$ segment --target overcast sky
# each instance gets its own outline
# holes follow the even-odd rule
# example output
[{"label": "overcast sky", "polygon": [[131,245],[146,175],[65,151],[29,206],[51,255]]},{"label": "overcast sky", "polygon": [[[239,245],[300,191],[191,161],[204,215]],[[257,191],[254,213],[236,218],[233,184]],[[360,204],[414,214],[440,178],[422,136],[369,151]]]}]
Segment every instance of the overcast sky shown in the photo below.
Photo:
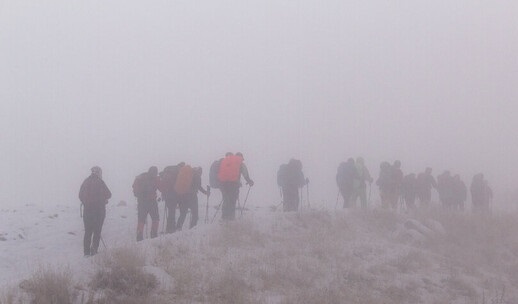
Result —
[{"label": "overcast sky", "polygon": [[363,156],[372,174],[377,176],[380,161],[400,159],[405,173],[422,171],[426,166],[434,167],[434,176],[446,169],[460,174],[469,186],[473,174],[483,172],[497,192],[515,191],[518,178],[518,1],[267,1],[44,1],[0,0],[0,173],[0,204],[39,203],[78,204],[77,192],[92,165],[100,165],[116,200],[132,200],[131,185],[135,176],[153,164],[161,168],[182,161],[204,167],[204,182],[211,162],[229,151],[242,151],[256,185],[251,195],[251,203],[268,205],[279,201],[275,178],[278,166],[292,157],[300,158],[309,179],[312,200],[333,204],[337,194],[334,178],[338,164],[349,157]]}]

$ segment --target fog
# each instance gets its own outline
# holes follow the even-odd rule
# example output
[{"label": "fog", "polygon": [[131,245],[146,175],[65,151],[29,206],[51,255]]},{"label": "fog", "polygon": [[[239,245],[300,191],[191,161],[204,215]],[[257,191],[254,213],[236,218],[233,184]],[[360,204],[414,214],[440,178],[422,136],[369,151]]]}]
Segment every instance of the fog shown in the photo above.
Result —
[{"label": "fog", "polygon": [[336,198],[335,174],[338,164],[349,157],[363,156],[372,175],[377,177],[380,161],[401,159],[403,173],[418,172],[431,165],[436,176],[446,169],[459,174],[468,186],[474,173],[483,172],[494,189],[496,201],[505,193],[516,191],[518,175],[518,143],[516,115],[518,96],[518,3],[514,1],[176,1],[0,1],[0,125],[1,129],[0,206],[29,203],[46,204],[76,204],[79,187],[93,165],[102,166],[104,178],[114,195],[113,200],[133,200],[131,187],[134,177],[152,165],[162,167],[182,161],[204,167],[204,185],[211,162],[229,151],[242,151],[254,183],[249,203],[264,206],[280,202],[275,178],[278,166],[292,157],[301,159],[310,182],[311,201],[332,206]]}]

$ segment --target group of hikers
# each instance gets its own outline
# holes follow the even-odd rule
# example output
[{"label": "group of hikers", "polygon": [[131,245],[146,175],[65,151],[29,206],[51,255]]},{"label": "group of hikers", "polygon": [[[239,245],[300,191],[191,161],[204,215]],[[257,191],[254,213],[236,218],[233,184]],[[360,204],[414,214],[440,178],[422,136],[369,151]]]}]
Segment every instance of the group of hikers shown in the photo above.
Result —
[{"label": "group of hikers", "polygon": [[[207,209],[211,188],[219,188],[222,194],[222,200],[219,206],[222,221],[234,220],[236,216],[236,208],[243,177],[250,190],[254,183],[250,176],[242,152],[235,153],[228,152],[224,157],[212,163],[209,172],[209,186],[204,188],[201,181],[202,167],[193,167],[183,162],[165,167],[160,173],[156,166],[151,166],[147,171],[136,176],[132,187],[134,195],[137,199],[137,208],[138,220],[136,237],[137,241],[143,240],[148,214],[151,219],[150,238],[158,237],[159,219],[158,201],[164,200],[165,233],[173,233],[182,229],[189,210],[191,214],[189,228],[196,226],[199,218],[198,207],[198,191],[207,196]],[[431,203],[432,189],[436,189],[443,207],[463,210],[467,195],[467,188],[458,175],[453,176],[447,171],[437,177],[437,183],[432,174],[432,169],[428,168],[418,175],[411,173],[405,176],[402,171],[400,161],[395,161],[392,165],[387,162],[380,163],[380,176],[376,181],[380,195],[382,207],[396,209],[405,207],[409,210],[416,209],[415,200],[419,200],[423,208]],[[98,251],[102,228],[106,213],[105,207],[112,194],[102,179],[102,169],[95,165],[91,170],[91,175],[85,179],[80,188],[79,196],[85,230],[83,244],[85,256],[95,255]],[[359,197],[362,208],[368,208],[373,180],[366,166],[363,158],[359,157],[355,160],[351,158],[339,165],[336,176],[336,182],[343,201],[343,208],[355,208]],[[304,176],[302,162],[292,158],[288,163],[281,165],[277,173],[277,183],[280,189],[284,212],[298,211],[300,202],[300,188],[308,187],[309,179]],[[482,174],[476,174],[470,187],[474,212],[483,212],[489,209],[492,192]],[[179,209],[179,218],[176,217],[176,209]],[[241,210],[245,208],[246,198]]]},{"label": "group of hikers", "polygon": [[[380,164],[380,173],[376,183],[379,188],[381,206],[385,208],[414,210],[416,206],[416,200],[419,200],[421,207],[428,207],[432,197],[432,188],[437,191],[441,205],[445,208],[456,210],[464,210],[464,204],[467,198],[467,187],[458,174],[453,176],[449,171],[445,171],[437,177],[437,182],[432,174],[432,169],[428,167],[425,171],[418,174],[412,173],[405,175],[401,169],[401,162],[397,160],[392,164],[385,161]],[[339,192],[343,196],[343,208],[356,207],[356,200],[360,198],[362,208],[367,208],[367,203],[370,199],[370,188],[374,181],[364,163],[363,158],[359,157],[355,160],[351,158],[340,164],[337,171],[336,180]],[[493,194],[482,173],[474,175],[470,188],[474,213],[482,213],[489,210]],[[367,182],[369,186],[369,199],[367,199]]]}]

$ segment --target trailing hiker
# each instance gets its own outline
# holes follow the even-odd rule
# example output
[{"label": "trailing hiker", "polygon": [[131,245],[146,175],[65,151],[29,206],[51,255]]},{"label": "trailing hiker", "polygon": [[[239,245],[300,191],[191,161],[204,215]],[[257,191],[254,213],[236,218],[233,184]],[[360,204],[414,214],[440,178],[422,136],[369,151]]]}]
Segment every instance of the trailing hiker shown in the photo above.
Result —
[{"label": "trailing hiker", "polygon": [[367,209],[367,193],[366,189],[367,185],[367,181],[371,186],[373,180],[369,172],[364,163],[364,159],[362,157],[358,157],[355,164],[356,174],[353,181],[353,191],[351,203],[352,207],[356,207],[356,202],[359,197],[360,199],[362,209]]},{"label": "trailing hiker", "polygon": [[420,202],[420,207],[428,207],[431,201],[431,192],[432,188],[437,189],[437,184],[435,179],[432,174],[432,168],[427,167],[424,172],[420,173],[417,177],[417,196]]},{"label": "trailing hiker", "polygon": [[299,188],[304,187],[309,181],[304,176],[302,169],[302,164],[300,160],[292,159],[286,164],[282,164],[278,170],[277,179],[278,186],[281,187],[283,200],[283,212],[298,211],[300,200],[299,192]]},{"label": "trailing hiker", "polygon": [[174,166],[167,166],[159,175],[159,189],[161,193],[162,199],[164,200],[166,209],[167,210],[165,218],[166,224],[166,233],[172,233],[176,231],[176,210],[179,204],[178,200],[178,196],[175,191],[175,186],[179,171],[185,164],[184,162],[180,162],[180,163]]},{"label": "trailing hiker", "polygon": [[97,166],[91,167],[91,175],[84,180],[80,188],[79,194],[79,198],[81,202],[81,207],[84,206],[82,214],[85,230],[83,242],[84,252],[85,256],[97,255],[102,228],[105,219],[106,211],[106,205],[112,194],[102,179],[102,169]]},{"label": "trailing hiker", "polygon": [[482,173],[479,173],[474,176],[471,184],[470,189],[472,201],[472,209],[473,213],[481,214],[490,213],[490,204],[493,197],[493,193]]},{"label": "trailing hiker", "polygon": [[354,181],[357,177],[358,173],[356,169],[355,162],[353,158],[349,158],[347,162],[342,162],[339,166],[337,170],[336,178],[336,182],[339,189],[339,193],[343,196],[343,208],[350,208],[350,201],[353,194],[354,188]]},{"label": "trailing hiker", "polygon": [[150,215],[152,221],[150,234],[151,238],[157,237],[159,224],[159,215],[157,199],[157,193],[159,182],[157,167],[153,166],[146,172],[142,173],[135,178],[133,185],[133,191],[138,203],[137,208],[138,212],[137,241],[143,240],[143,234],[148,214]]},{"label": "trailing hiker", "polygon": [[242,154],[238,152],[235,155],[231,153],[227,153],[225,158],[221,160],[218,172],[218,180],[223,199],[222,202],[222,220],[235,220],[235,215],[236,203],[239,197],[239,189],[242,185],[240,179],[242,174],[250,188],[254,185],[254,181],[250,179],[247,167],[244,163],[244,159]]}]

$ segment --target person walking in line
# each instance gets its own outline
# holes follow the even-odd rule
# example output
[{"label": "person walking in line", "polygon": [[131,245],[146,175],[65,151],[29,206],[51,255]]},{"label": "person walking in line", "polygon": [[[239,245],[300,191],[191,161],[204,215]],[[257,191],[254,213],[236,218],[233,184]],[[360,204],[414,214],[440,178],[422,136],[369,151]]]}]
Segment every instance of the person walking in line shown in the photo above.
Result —
[{"label": "person walking in line", "polygon": [[305,178],[302,169],[302,164],[300,160],[292,159],[287,163],[280,166],[278,173],[278,185],[281,187],[283,199],[283,212],[298,211],[299,206],[300,202],[299,189],[305,186],[309,181],[309,180]]},{"label": "person walking in line", "polygon": [[407,175],[403,178],[402,185],[402,196],[405,202],[405,203],[407,210],[411,210],[411,211],[415,210],[415,204],[417,189],[416,191],[417,180],[415,174],[416,173],[412,173]]},{"label": "person walking in line", "polygon": [[416,186],[417,184],[417,196],[420,203],[420,207],[426,208],[430,205],[432,192],[431,193],[432,188],[437,189],[437,183],[435,179],[432,174],[432,168],[427,167],[424,172],[420,173],[417,177]]},{"label": "person walking in line", "polygon": [[480,214],[487,214],[491,212],[490,205],[491,201],[493,197],[493,193],[491,188],[489,186],[488,182],[484,179],[484,175],[481,173],[474,175],[470,188],[472,203],[472,209],[473,213]]},{"label": "person walking in line", "polygon": [[84,254],[85,256],[89,256],[97,254],[101,235],[102,227],[105,219],[106,211],[106,205],[112,194],[102,179],[102,169],[97,166],[91,167],[91,175],[84,180],[80,188],[79,194],[79,198],[84,209],[82,213],[85,231],[83,240]]},{"label": "person walking in line", "polygon": [[354,190],[354,182],[357,178],[358,174],[355,164],[354,158],[349,158],[346,162],[342,162],[339,166],[337,170],[336,180],[338,188],[340,193],[343,198],[343,208],[349,208],[351,204],[351,198],[353,194]]},{"label": "person walking in line", "polygon": [[356,170],[356,174],[354,179],[353,184],[354,185],[352,198],[351,202],[353,207],[356,207],[356,202],[358,198],[360,198],[361,206],[362,210],[367,208],[367,181],[371,186],[373,180],[369,172],[364,163],[364,159],[361,157],[357,157],[355,165]]},{"label": "person walking in line", "polygon": [[239,152],[235,154],[229,153],[228,152],[225,158],[221,160],[218,173],[218,179],[220,183],[220,189],[222,193],[223,200],[222,213],[222,220],[226,221],[235,219],[236,204],[239,197],[239,190],[241,186],[241,176],[243,176],[249,186],[251,187],[255,184],[252,179],[250,179],[248,170],[244,162],[244,158],[242,153]]},{"label": "person walking in line", "polygon": [[180,162],[180,163],[174,166],[167,166],[159,175],[159,189],[161,193],[162,198],[165,202],[166,214],[167,215],[165,220],[166,222],[166,233],[174,233],[176,230],[176,210],[179,205],[179,199],[177,194],[174,189],[176,182],[177,177],[180,170],[185,164],[184,162]]},{"label": "person walking in line", "polygon": [[191,213],[191,217],[190,221],[189,230],[196,226],[199,218],[198,194],[198,192],[201,192],[208,197],[210,194],[210,187],[207,186],[207,189],[204,189],[201,184],[202,168],[200,167],[194,167],[193,170],[193,177],[192,184],[190,190],[187,194],[187,198],[186,199],[188,207]]},{"label": "person walking in line", "polygon": [[157,192],[159,183],[157,167],[153,166],[146,172],[142,173],[135,178],[133,185],[133,191],[138,203],[137,208],[138,212],[137,241],[143,240],[143,234],[148,214],[150,215],[152,221],[151,226],[151,232],[150,234],[151,238],[156,238],[158,234],[159,220],[159,215],[157,199]]}]

